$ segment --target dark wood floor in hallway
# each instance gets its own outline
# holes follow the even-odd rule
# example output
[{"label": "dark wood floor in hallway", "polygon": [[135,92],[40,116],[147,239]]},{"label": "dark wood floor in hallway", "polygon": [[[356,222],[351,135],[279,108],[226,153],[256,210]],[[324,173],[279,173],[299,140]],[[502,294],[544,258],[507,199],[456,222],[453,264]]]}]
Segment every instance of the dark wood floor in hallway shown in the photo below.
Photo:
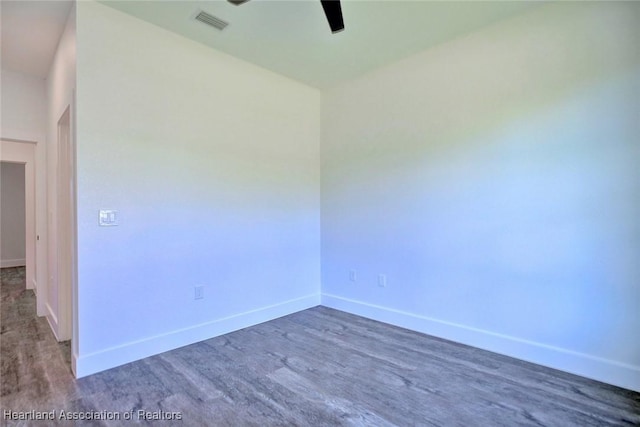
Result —
[{"label": "dark wood floor in hallway", "polygon": [[[322,307],[318,307],[172,351],[75,381],[69,369],[68,347],[55,342],[45,319],[35,317],[35,299],[33,293],[24,289],[24,274],[18,269],[2,269],[1,356],[1,424],[14,426],[85,425],[105,426],[134,425],[175,426],[486,426],[619,426],[640,425],[640,394],[583,378]],[[7,414],[31,411],[53,411],[58,418],[64,410],[76,414],[119,417],[119,420],[67,421],[29,421],[9,420]],[[153,420],[140,417],[139,410],[152,417],[178,418],[182,420]]]}]

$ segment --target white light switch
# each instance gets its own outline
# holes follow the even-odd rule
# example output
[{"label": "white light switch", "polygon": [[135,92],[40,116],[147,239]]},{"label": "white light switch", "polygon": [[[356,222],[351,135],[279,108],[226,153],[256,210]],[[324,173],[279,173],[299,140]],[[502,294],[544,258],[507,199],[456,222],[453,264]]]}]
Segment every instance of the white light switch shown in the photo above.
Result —
[{"label": "white light switch", "polygon": [[118,226],[118,211],[114,210],[99,210],[99,226]]}]

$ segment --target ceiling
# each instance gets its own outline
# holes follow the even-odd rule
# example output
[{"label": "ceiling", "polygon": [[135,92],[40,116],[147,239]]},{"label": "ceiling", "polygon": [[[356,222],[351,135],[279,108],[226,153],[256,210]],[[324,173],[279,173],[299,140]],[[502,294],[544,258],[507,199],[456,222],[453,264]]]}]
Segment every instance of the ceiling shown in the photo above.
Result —
[{"label": "ceiling", "polygon": [[[252,0],[238,7],[225,0],[191,1],[128,1],[104,0],[102,3],[189,38],[312,86],[320,88],[330,87],[379,67],[526,10],[541,3],[520,1],[460,1],[342,0],[345,31],[332,35],[319,0]],[[192,19],[201,9],[230,23],[222,32]]]},{"label": "ceiling", "polygon": [[50,0],[46,1],[18,1],[0,0],[1,28],[1,62],[2,68],[42,78],[46,78],[73,2],[69,0],[59,1]]},{"label": "ceiling", "polygon": [[[237,7],[224,0],[191,1],[187,0],[161,1],[103,0],[104,4],[216,49],[317,88],[328,88],[377,68],[542,4],[538,1],[464,1],[342,0],[342,6],[346,30],[336,34],[331,34],[319,0],[253,0]],[[42,77],[46,76],[72,2],[64,1],[0,0],[2,13],[2,67]],[[193,18],[201,9],[230,23],[222,32],[197,21]]]}]

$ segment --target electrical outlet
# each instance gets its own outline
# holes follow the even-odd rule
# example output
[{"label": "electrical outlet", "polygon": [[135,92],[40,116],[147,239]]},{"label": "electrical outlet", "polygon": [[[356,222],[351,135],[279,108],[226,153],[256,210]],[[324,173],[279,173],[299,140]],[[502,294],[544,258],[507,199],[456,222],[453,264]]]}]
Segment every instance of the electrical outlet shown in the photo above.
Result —
[{"label": "electrical outlet", "polygon": [[204,297],[204,286],[200,285],[194,287],[194,299],[203,299]]},{"label": "electrical outlet", "polygon": [[381,287],[386,287],[387,285],[387,278],[385,274],[379,274],[378,277],[378,286]]},{"label": "electrical outlet", "polygon": [[349,272],[349,280],[352,282],[356,282],[357,279],[357,275],[356,270],[352,269]]}]

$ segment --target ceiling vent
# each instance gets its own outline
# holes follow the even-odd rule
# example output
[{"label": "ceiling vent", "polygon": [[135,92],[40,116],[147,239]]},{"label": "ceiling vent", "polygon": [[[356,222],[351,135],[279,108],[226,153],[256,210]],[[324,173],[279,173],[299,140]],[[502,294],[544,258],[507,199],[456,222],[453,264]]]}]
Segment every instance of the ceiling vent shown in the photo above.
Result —
[{"label": "ceiling vent", "polygon": [[219,30],[223,30],[229,23],[217,17],[207,13],[201,10],[195,17],[195,19],[205,24],[215,28]]}]

